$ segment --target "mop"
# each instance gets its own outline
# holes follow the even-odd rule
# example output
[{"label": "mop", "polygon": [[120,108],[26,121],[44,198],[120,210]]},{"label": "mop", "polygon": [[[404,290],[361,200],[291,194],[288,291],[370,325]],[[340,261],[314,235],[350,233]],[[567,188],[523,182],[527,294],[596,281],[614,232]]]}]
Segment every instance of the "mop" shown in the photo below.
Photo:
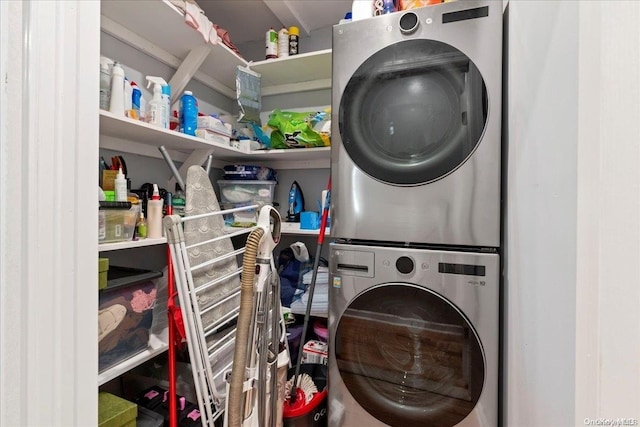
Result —
[{"label": "mop", "polygon": [[[288,381],[285,390],[285,400],[284,404],[285,410],[289,410],[294,411],[309,403],[312,399],[314,394],[319,392],[311,376],[305,373],[300,376],[300,367],[303,353],[302,348],[298,354],[295,370],[294,377]],[[304,320],[301,338],[301,346],[304,346],[312,304],[314,292],[324,239],[330,204],[331,178],[329,180],[326,195],[323,201],[323,210],[319,233],[317,241],[316,255],[314,259],[313,272],[311,281],[308,292],[308,300]]]}]

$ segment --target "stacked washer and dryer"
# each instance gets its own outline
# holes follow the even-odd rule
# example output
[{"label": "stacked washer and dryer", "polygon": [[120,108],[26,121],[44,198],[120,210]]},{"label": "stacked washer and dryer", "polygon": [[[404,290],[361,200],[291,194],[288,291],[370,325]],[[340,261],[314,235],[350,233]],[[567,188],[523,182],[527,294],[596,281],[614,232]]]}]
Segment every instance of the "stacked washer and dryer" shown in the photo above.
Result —
[{"label": "stacked washer and dryer", "polygon": [[330,427],[379,426],[498,426],[500,235],[501,187],[502,14],[502,1],[466,1],[450,2],[334,26],[333,41],[332,135],[332,219],[330,257],[330,294],[329,423]]}]

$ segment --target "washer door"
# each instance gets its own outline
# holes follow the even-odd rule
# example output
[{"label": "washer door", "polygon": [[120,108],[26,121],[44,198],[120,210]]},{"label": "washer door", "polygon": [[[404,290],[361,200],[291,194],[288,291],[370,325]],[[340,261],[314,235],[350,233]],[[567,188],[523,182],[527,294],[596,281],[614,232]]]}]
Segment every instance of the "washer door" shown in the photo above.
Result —
[{"label": "washer door", "polygon": [[394,44],[375,53],[358,68],[345,87],[339,106],[339,129],[343,145],[355,164],[367,174],[383,182],[400,185],[416,185],[434,181],[454,171],[469,157],[481,140],[488,114],[487,92],[482,76],[471,60],[459,50],[447,44],[435,40],[415,39]]},{"label": "washer door", "polygon": [[334,346],[337,365],[346,388],[363,409],[385,424],[398,427],[415,426],[429,426],[446,427],[456,425],[472,411],[480,397],[484,381],[485,362],[481,344],[474,329],[467,319],[451,302],[434,292],[411,284],[391,283],[371,288],[354,299],[339,320],[335,334]]}]

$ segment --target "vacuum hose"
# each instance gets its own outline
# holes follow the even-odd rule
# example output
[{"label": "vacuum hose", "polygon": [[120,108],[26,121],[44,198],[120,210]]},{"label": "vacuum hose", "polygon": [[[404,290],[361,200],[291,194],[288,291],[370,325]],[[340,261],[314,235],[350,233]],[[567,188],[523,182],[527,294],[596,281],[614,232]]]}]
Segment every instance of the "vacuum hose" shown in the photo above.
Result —
[{"label": "vacuum hose", "polygon": [[241,285],[240,306],[234,351],[234,355],[228,397],[228,427],[241,427],[243,415],[243,385],[245,378],[249,333],[253,308],[254,283],[257,253],[259,245],[264,233],[263,228],[256,228],[248,235],[243,262]]}]

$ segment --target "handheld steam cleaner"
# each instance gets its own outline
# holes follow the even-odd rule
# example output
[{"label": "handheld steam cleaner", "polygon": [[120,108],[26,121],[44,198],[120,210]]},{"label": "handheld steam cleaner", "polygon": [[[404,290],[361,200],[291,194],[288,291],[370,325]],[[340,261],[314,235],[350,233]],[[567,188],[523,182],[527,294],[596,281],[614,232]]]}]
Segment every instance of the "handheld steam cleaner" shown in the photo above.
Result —
[{"label": "handheld steam cleaner", "polygon": [[284,399],[284,389],[289,360],[284,323],[280,302],[280,284],[273,257],[273,251],[280,239],[281,218],[277,210],[270,206],[263,206],[260,211],[257,226],[248,236],[243,261],[241,284],[240,309],[238,320],[232,370],[227,375],[227,395],[224,419],[224,427],[277,427],[282,425],[282,407]]}]

